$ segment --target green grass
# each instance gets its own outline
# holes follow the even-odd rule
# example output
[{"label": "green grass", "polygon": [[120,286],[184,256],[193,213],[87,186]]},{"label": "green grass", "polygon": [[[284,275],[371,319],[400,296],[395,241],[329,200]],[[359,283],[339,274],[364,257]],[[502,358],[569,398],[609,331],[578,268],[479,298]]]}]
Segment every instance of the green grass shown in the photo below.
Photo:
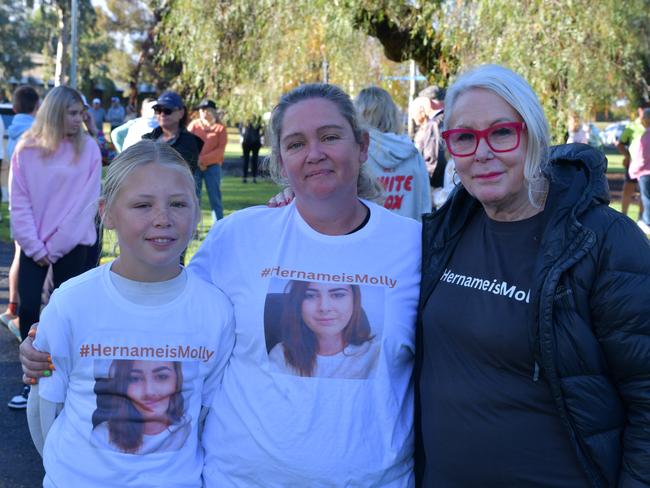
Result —
[{"label": "green grass", "polygon": [[606,148],[604,151],[608,161],[607,173],[624,173],[623,163],[622,165],[623,155],[619,153],[617,149],[613,148]]}]

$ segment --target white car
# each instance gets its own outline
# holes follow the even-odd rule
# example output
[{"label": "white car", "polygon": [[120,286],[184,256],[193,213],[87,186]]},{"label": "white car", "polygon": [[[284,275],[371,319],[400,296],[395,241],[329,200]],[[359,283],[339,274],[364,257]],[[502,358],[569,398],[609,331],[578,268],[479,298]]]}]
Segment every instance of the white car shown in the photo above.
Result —
[{"label": "white car", "polygon": [[600,137],[603,145],[607,147],[614,147],[618,142],[621,136],[623,131],[629,122],[629,120],[625,120],[610,124],[600,133]]}]

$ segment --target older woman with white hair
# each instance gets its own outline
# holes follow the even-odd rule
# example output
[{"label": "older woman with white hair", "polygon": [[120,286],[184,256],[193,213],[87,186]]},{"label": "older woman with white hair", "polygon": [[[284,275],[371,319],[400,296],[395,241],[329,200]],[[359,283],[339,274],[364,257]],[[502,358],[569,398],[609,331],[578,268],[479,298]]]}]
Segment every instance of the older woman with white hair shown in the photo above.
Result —
[{"label": "older woman with white hair", "polygon": [[527,82],[509,69],[487,64],[461,75],[447,93],[443,138],[455,160],[460,186],[443,208],[423,221],[423,261],[416,366],[420,450],[416,459],[423,486],[459,486],[634,487],[649,486],[650,467],[650,245],[632,221],[608,207],[609,196],[605,174],[606,161],[602,153],[581,144],[549,148],[549,130],[541,105]]}]

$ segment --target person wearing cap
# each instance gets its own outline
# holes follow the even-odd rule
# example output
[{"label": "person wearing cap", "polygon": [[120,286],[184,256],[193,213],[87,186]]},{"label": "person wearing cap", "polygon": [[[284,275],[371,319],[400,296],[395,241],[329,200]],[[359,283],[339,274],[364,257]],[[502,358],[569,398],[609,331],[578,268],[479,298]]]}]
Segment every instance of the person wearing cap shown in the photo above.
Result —
[{"label": "person wearing cap", "polygon": [[125,117],[125,111],[124,107],[120,103],[118,97],[111,97],[111,106],[108,111],[106,117],[111,126],[111,130],[116,128],[123,124]]},{"label": "person wearing cap", "polygon": [[104,109],[101,105],[101,100],[98,98],[94,98],[92,101],[92,107],[88,108],[88,112],[92,115],[98,132],[103,132],[103,124],[106,119],[106,113]]},{"label": "person wearing cap", "polygon": [[200,200],[203,182],[204,180],[206,187],[214,221],[223,218],[223,210],[220,186],[222,165],[224,161],[224,155],[227,142],[227,132],[225,126],[220,123],[220,119],[215,102],[207,99],[201,102],[198,107],[199,113],[199,118],[192,121],[188,126],[188,130],[204,142],[198,161],[199,170],[195,172],[196,190]]},{"label": "person wearing cap", "polygon": [[200,153],[204,144],[202,139],[187,131],[186,127],[187,119],[187,109],[180,95],[172,91],[166,91],[160,95],[153,107],[154,113],[159,126],[151,132],[142,136],[142,139],[150,139],[165,142],[175,149],[185,159],[194,175],[199,170],[198,161]]}]

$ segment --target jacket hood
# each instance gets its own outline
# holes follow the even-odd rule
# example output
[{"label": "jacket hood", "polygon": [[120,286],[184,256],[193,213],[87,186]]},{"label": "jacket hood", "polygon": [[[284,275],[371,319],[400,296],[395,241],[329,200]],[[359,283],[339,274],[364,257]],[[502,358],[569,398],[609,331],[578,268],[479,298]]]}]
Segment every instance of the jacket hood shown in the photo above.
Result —
[{"label": "jacket hood", "polygon": [[26,114],[16,114],[12,120],[12,124],[8,127],[7,132],[9,139],[17,139],[27,130],[31,127],[35,119],[33,116]]},{"label": "jacket hood", "polygon": [[379,166],[386,168],[394,168],[413,158],[418,150],[407,136],[393,133],[383,133],[371,128],[369,131],[370,137],[369,156],[369,160]]},{"label": "jacket hood", "polygon": [[606,176],[607,160],[602,152],[586,144],[567,144],[552,147],[550,150],[548,164],[543,171],[550,182],[549,195],[547,201],[562,206],[573,207],[576,217],[595,204],[603,204],[608,205],[610,201],[608,184]]}]

